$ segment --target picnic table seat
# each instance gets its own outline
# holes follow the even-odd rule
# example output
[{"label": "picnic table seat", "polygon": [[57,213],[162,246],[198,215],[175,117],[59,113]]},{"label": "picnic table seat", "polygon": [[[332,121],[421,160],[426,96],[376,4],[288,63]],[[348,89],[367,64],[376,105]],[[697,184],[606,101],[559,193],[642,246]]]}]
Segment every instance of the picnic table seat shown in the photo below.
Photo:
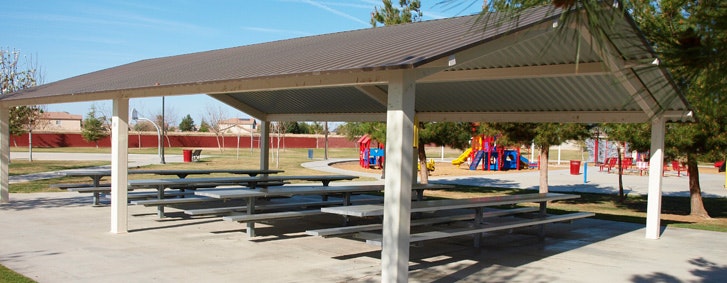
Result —
[{"label": "picnic table seat", "polygon": [[[384,224],[378,223],[372,224],[349,226],[328,228],[313,230],[307,230],[306,234],[314,236],[330,237],[335,236],[343,236],[352,235],[357,233],[377,230],[381,230]],[[474,220],[476,214],[470,213],[468,214],[458,214],[443,216],[422,218],[412,220],[410,224],[412,227],[417,226],[431,225],[455,222],[459,221]],[[538,211],[538,207],[519,207],[521,208],[505,209],[495,209],[483,212],[482,217],[484,219],[495,217],[499,217],[524,213],[534,212]]]},{"label": "picnic table seat", "polygon": [[[475,247],[479,247],[479,240],[482,233],[506,230],[558,222],[567,222],[578,219],[591,217],[596,214],[589,212],[579,212],[560,215],[545,215],[532,218],[521,218],[513,217],[505,220],[492,223],[475,224],[470,227],[463,227],[448,229],[437,229],[430,231],[415,233],[411,234],[410,239],[411,243],[450,237],[471,235],[475,236]],[[356,238],[365,240],[367,244],[381,246],[383,237],[381,234],[364,232],[360,232],[355,235]]]}]

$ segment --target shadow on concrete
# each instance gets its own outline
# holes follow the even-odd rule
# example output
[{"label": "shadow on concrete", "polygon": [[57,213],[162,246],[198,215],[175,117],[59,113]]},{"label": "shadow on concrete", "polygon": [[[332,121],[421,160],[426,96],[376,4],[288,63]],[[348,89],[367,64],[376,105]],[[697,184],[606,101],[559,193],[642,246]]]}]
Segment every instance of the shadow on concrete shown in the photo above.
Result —
[{"label": "shadow on concrete", "polygon": [[[688,263],[694,266],[694,269],[690,270],[691,273],[702,280],[697,282],[725,282],[727,279],[727,266],[718,264],[700,257],[688,261]],[[684,282],[682,279],[676,276],[661,272],[655,273],[644,275],[636,275],[632,277],[631,281],[637,283],[664,282],[670,282],[679,283]]]},{"label": "shadow on concrete", "polygon": [[76,207],[87,206],[92,206],[92,197],[88,196],[64,197],[59,194],[58,197],[41,197],[30,199],[19,199],[11,197],[13,200],[8,203],[0,204],[0,210],[14,210],[18,211],[42,208]]},{"label": "shadow on concrete", "polygon": [[[543,240],[537,236],[538,227],[519,228],[512,233],[506,231],[485,234],[480,248],[473,247],[473,237],[463,236],[427,241],[410,248],[410,279],[419,282],[447,282],[470,281],[474,278],[479,278],[489,282],[529,282],[531,278],[520,278],[516,268],[562,253],[578,249],[602,241],[611,239],[643,228],[642,224],[615,223],[606,221],[587,219],[589,220],[578,220],[572,223],[559,223],[546,225],[546,236]],[[381,259],[381,251],[373,251],[361,253],[341,255],[333,258],[340,260],[348,260],[365,257]],[[541,282],[558,282],[558,278],[537,278]]]}]

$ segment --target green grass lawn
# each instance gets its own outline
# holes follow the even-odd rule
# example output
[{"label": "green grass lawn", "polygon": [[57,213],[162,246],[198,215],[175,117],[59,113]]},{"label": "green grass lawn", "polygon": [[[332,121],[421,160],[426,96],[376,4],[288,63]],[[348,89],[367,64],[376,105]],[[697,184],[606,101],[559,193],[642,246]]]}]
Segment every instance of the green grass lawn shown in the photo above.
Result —
[{"label": "green grass lawn", "polygon": [[2,265],[0,265],[0,282],[5,283],[24,283],[37,282],[33,280],[13,271],[9,269]]}]

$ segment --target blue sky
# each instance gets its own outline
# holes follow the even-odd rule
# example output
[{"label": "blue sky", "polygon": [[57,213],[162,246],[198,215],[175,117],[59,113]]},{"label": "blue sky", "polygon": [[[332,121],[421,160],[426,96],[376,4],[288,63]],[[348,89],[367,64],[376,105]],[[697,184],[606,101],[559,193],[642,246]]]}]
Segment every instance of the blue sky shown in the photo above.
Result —
[{"label": "blue sky", "polygon": [[[158,1],[140,0],[39,1],[6,1],[0,11],[0,48],[17,50],[26,56],[31,56],[42,69],[44,82],[47,83],[140,60],[306,36],[366,28],[370,27],[369,19],[374,7],[382,5],[380,0],[250,0],[242,1],[204,0],[162,0]],[[178,121],[189,113],[198,125],[209,110],[217,111],[221,109],[230,117],[247,117],[249,116],[203,95],[165,97],[165,113]],[[422,0],[423,19],[428,20],[476,13],[482,1],[458,0],[459,6],[437,4],[442,0]],[[48,111],[64,111],[85,116],[92,105],[105,114],[110,115],[111,101],[98,101],[91,103],[72,103],[47,105]],[[130,107],[149,117],[161,113],[161,98],[131,99]]]}]

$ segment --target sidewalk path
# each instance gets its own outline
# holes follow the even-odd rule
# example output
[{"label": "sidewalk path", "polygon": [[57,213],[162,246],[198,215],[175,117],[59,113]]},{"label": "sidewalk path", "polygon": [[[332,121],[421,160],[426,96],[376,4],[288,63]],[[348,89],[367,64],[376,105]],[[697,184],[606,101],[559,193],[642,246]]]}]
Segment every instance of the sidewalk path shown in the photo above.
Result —
[{"label": "sidewalk path", "polygon": [[[579,175],[571,175],[569,169],[558,169],[550,170],[548,175],[549,191],[559,192],[618,194],[618,175],[613,173],[601,172],[595,167],[589,167],[586,183],[584,183],[584,177],[582,167]],[[519,188],[538,190],[539,186],[539,172],[535,170],[529,170],[524,172],[477,176],[441,177],[432,176],[430,180],[437,183],[473,186]],[[727,189],[724,188],[725,178],[724,174],[700,174],[700,183],[703,197],[722,198],[727,196]],[[663,179],[662,191],[664,196],[676,196],[689,197],[689,178],[683,174],[680,178],[672,172],[668,172]],[[381,175],[347,170],[332,167],[328,164],[339,162],[350,161],[352,159],[332,159],[309,162],[302,164],[303,167],[338,174],[348,174],[379,179]],[[646,195],[648,191],[648,176],[640,176],[633,174],[623,176],[624,189],[626,194],[633,194]],[[377,181],[383,184],[383,180]]]}]

